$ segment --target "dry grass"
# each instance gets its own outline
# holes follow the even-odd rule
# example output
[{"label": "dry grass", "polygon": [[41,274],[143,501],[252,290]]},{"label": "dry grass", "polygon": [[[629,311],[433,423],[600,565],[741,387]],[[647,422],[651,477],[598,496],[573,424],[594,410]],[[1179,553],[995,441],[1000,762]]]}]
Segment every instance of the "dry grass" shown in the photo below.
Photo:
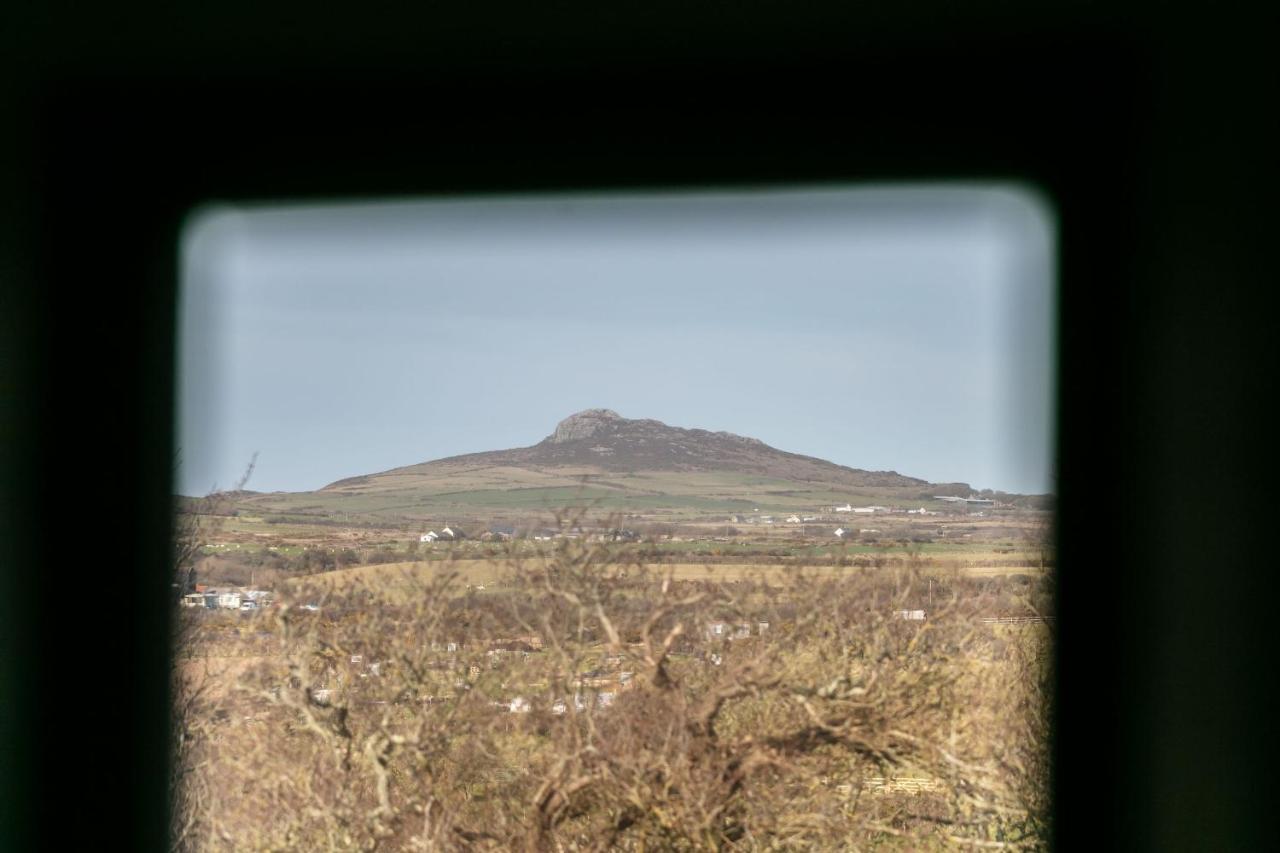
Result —
[{"label": "dry grass", "polygon": [[[393,602],[400,603],[424,584],[447,575],[456,575],[464,587],[484,586],[486,591],[499,588],[500,584],[509,579],[509,563],[500,559],[461,559],[449,561],[421,562],[401,562],[361,566],[290,579],[285,584],[295,596],[308,587],[325,594],[339,593],[360,585]],[[714,580],[725,582],[762,582],[780,584],[797,575],[821,577],[850,577],[866,570],[854,567],[731,563],[668,563],[644,565],[646,571],[669,574],[677,581]],[[950,576],[958,574],[975,577],[999,577],[1017,574],[1042,575],[1042,570],[1032,566],[984,566],[979,558],[976,565],[921,565],[918,570],[923,576]]]},{"label": "dry grass", "polygon": [[[537,561],[412,567],[365,567],[318,578],[324,588],[298,589],[299,600],[327,597],[319,614],[286,607],[272,617],[206,622],[183,647],[189,652],[240,644],[257,655],[214,661],[226,667],[203,678],[191,662],[183,685],[177,846],[190,849],[660,850],[1040,847],[1046,836],[1047,635],[979,621],[992,602],[979,581],[960,583],[925,623],[896,620],[893,611],[919,600],[928,581],[922,571],[763,571],[757,566],[654,570],[620,561],[618,551],[574,541]],[[755,625],[750,637],[732,641],[705,634],[709,623]],[[482,594],[466,586],[492,580]]]}]

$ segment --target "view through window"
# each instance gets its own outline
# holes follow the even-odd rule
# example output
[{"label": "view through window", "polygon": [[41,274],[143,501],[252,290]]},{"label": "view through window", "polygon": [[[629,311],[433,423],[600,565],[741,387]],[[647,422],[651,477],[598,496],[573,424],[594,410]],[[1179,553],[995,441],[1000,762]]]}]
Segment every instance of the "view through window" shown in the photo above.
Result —
[{"label": "view through window", "polygon": [[184,235],[180,327],[176,673],[178,707],[176,839],[185,847],[446,849],[824,849],[1047,844],[1052,581],[1055,222],[1046,204],[1026,187],[962,185],[560,195],[303,206],[210,206],[193,215]]}]

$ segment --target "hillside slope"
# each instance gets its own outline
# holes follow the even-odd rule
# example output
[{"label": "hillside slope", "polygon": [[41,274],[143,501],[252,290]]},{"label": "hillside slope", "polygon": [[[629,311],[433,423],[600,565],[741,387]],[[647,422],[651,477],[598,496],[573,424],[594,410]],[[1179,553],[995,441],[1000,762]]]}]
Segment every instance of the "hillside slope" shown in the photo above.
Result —
[{"label": "hillside slope", "polygon": [[868,471],[838,465],[829,461],[779,450],[756,439],[730,433],[673,427],[652,419],[627,419],[608,409],[588,409],[562,420],[548,437],[529,447],[461,455],[369,475],[339,480],[320,491],[370,492],[385,488],[404,488],[407,480],[417,477],[428,478],[466,470],[505,468],[526,469],[548,473],[560,471],[581,475],[646,472],[729,472],[804,483],[819,483],[851,487],[912,488],[927,486],[927,481],[888,471]]}]

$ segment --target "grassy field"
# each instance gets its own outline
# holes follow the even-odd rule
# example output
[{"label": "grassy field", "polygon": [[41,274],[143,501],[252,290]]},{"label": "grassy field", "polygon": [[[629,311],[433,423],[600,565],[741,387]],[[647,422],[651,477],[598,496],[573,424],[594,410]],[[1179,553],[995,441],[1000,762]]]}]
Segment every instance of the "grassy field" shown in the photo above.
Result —
[{"label": "grassy field", "polygon": [[[420,561],[361,566],[290,579],[285,585],[293,592],[309,587],[325,592],[363,587],[386,595],[394,602],[421,588],[426,581],[449,572],[457,572],[461,583],[474,587],[498,584],[505,572],[505,562],[491,559],[466,559],[447,561]],[[683,562],[648,565],[649,569],[663,574],[670,572],[677,580],[714,579],[732,581],[751,578],[780,579],[789,574],[803,572],[821,575],[846,574],[881,570],[847,566],[790,564],[728,563],[713,564]],[[1041,570],[1028,566],[985,566],[980,560],[971,566],[924,565],[924,572],[942,574],[954,571],[970,576],[1000,576],[1014,574],[1038,575]]]},{"label": "grassy field", "polygon": [[501,510],[517,511],[548,510],[569,505],[588,505],[604,511],[653,510],[678,515],[712,512],[785,512],[815,510],[820,506],[849,502],[856,504],[889,503],[937,509],[945,504],[898,489],[867,487],[854,490],[729,472],[641,472],[628,474],[576,471],[458,466],[423,474],[405,473],[321,491],[254,495],[240,500],[240,509],[264,516],[285,515],[328,517],[341,513],[353,521],[371,522],[391,518],[431,518],[450,511]]}]

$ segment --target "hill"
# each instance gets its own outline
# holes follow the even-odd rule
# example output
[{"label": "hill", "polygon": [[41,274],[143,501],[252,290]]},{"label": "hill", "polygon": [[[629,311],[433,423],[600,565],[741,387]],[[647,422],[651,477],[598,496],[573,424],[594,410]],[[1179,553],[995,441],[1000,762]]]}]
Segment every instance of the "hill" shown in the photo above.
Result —
[{"label": "hill", "polygon": [[400,483],[402,477],[479,467],[496,468],[572,469],[575,473],[688,472],[729,472],[795,481],[861,486],[910,488],[928,485],[927,481],[888,471],[873,472],[838,465],[822,459],[781,451],[755,439],[730,433],[673,427],[652,419],[627,419],[608,409],[589,409],[564,418],[543,441],[529,447],[456,456],[376,474],[341,480],[324,487],[322,491],[370,491],[393,482]]},{"label": "hill", "polygon": [[934,484],[893,471],[864,470],[774,448],[757,439],[728,433],[671,426],[653,419],[629,419],[609,409],[588,409],[565,418],[542,440],[531,446],[461,455],[338,480],[314,492],[258,494],[238,502],[239,510],[277,524],[339,518],[352,523],[384,524],[430,519],[477,519],[536,513],[576,504],[625,513],[690,516],[745,512],[813,512],[832,504],[861,503],[906,506],[936,506],[933,494],[969,495],[972,491],[966,483]]}]

